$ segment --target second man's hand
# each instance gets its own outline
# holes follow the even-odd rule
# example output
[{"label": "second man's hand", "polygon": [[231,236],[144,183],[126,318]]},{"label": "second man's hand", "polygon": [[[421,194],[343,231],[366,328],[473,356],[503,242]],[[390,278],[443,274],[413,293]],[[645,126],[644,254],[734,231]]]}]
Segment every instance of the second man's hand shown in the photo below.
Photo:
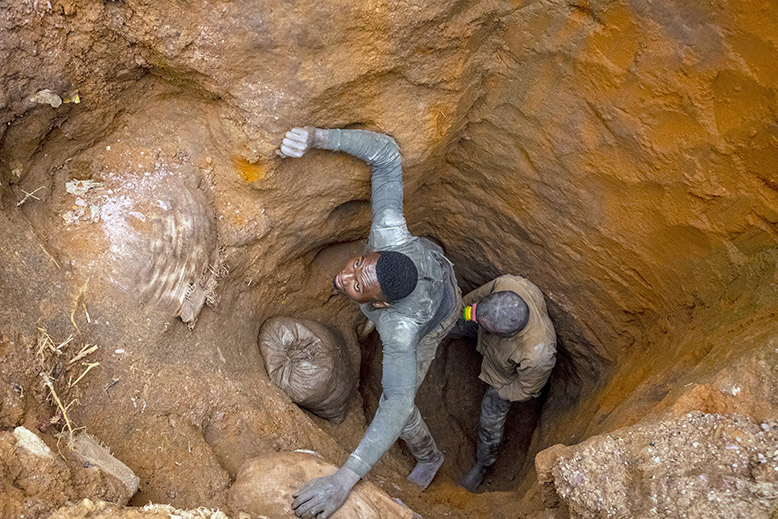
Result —
[{"label": "second man's hand", "polygon": [[350,469],[343,467],[330,476],[319,477],[310,481],[300,490],[294,494],[295,498],[291,505],[296,516],[303,519],[327,519],[339,509],[345,502],[354,486],[359,480],[360,476]]},{"label": "second man's hand", "polygon": [[283,158],[301,158],[309,149],[317,147],[323,143],[326,139],[326,130],[316,128],[312,126],[308,126],[301,128],[293,128],[286,133],[279,150],[276,150],[276,154]]}]

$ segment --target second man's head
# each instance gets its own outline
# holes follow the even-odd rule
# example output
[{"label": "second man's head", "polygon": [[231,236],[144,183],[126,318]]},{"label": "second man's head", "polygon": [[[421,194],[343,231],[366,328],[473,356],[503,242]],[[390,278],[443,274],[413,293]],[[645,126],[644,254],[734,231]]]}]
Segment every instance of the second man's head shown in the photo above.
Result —
[{"label": "second man's head", "polygon": [[529,320],[529,308],[526,302],[516,293],[512,291],[498,291],[487,295],[474,304],[464,308],[464,319],[478,324],[488,333],[506,338],[513,337],[525,328]]}]

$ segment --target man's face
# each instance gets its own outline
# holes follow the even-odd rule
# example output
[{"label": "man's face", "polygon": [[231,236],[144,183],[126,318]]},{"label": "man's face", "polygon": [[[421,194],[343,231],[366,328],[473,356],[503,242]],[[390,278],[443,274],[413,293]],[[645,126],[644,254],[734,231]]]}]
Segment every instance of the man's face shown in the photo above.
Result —
[{"label": "man's face", "polygon": [[359,303],[383,303],[381,288],[378,282],[376,271],[376,266],[379,256],[377,252],[371,252],[350,259],[342,270],[335,276],[333,283],[336,290]]}]

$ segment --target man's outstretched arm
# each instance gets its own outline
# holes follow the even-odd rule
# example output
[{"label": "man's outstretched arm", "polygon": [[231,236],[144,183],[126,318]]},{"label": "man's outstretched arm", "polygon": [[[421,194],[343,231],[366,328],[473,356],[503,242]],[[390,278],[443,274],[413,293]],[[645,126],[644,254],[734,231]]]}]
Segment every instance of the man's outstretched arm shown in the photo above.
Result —
[{"label": "man's outstretched arm", "polygon": [[302,489],[296,493],[292,506],[297,516],[305,519],[314,517],[325,519],[340,508],[346,500],[352,488],[371,468],[376,461],[392,446],[399,436],[413,409],[416,390],[416,367],[415,350],[412,345],[418,340],[418,328],[408,323],[397,326],[389,333],[381,335],[384,349],[382,386],[383,390],[376,413],[359,445],[342,467],[332,475],[313,479]]},{"label": "man's outstretched arm", "polygon": [[403,187],[400,151],[394,139],[386,135],[375,132],[360,130],[320,129],[308,126],[304,128],[295,128],[287,132],[278,153],[281,157],[301,158],[310,148],[317,148],[348,153],[366,162],[372,169],[372,198],[373,220],[370,234],[369,247],[373,250],[380,250],[401,244],[411,238],[403,214]]},{"label": "man's outstretched arm", "polygon": [[359,445],[343,466],[350,469],[361,476],[365,475],[382,455],[395,443],[412,412],[417,389],[416,370],[416,356],[415,345],[418,341],[418,328],[415,324],[407,322],[399,322],[390,327],[379,327],[383,349],[382,370],[382,392],[376,412]]}]

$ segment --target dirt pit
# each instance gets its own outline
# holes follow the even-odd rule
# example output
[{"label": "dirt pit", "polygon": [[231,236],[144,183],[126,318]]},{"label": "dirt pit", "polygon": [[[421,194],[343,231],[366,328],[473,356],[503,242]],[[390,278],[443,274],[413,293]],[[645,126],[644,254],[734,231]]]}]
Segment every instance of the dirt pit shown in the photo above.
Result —
[{"label": "dirt pit", "polygon": [[[286,130],[297,125],[370,129],[393,135],[403,151],[405,214],[411,231],[443,245],[465,292],[505,272],[526,276],[543,290],[559,339],[557,365],[541,398],[512,408],[500,457],[478,495],[455,485],[473,461],[481,395],[478,354],[462,340],[443,343],[416,401],[447,458],[431,487],[422,493],[404,480],[414,463],[403,444],[394,445],[365,479],[422,517],[765,517],[776,515],[774,422],[778,412],[778,177],[777,11],[769,1],[693,6],[687,3],[463,1],[418,4],[331,2],[254,3],[219,1],[182,7],[179,1],[54,1],[9,3],[0,9],[0,219],[0,515],[11,517],[243,517],[227,502],[231,487],[248,460],[302,449],[315,452],[334,467],[343,463],[368,426],[380,393],[380,344],[375,334],[359,340],[363,318],[356,306],[332,292],[332,275],[364,245],[371,219],[369,167],[344,155],[315,150],[300,160],[282,160],[273,153]],[[260,326],[275,315],[318,321],[339,330],[358,385],[342,424],[329,423],[297,407],[268,378],[257,343]],[[129,497],[111,478],[70,456],[71,435],[89,434],[138,477],[138,489]],[[35,434],[53,454],[48,463],[25,463],[12,433],[20,426]]]}]

